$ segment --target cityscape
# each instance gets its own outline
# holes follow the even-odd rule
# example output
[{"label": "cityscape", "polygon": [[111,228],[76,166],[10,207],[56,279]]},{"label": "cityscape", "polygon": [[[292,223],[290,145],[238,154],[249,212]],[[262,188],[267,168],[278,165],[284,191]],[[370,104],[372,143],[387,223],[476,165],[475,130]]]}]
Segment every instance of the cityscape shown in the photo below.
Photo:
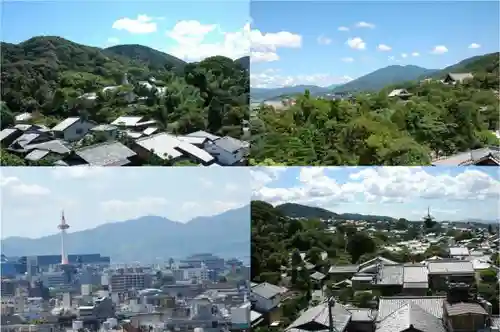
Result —
[{"label": "cityscape", "polygon": [[[2,255],[1,265],[2,331],[167,331],[210,331],[249,330],[251,308],[249,279],[250,233],[249,209],[248,205],[250,198],[249,177],[244,168],[235,168],[226,173],[215,167],[208,172],[201,168],[172,168],[171,175],[160,179],[163,167],[141,169],[140,176],[133,169],[69,168],[59,170],[51,168],[3,168],[1,180],[2,198]],[[89,218],[104,216],[108,219],[134,217],[138,215],[145,217],[119,222],[89,222]],[[214,193],[209,200],[195,191],[200,187],[209,188],[217,185],[219,193]],[[31,232],[24,232],[20,220],[38,221]],[[129,179],[125,185],[133,191],[117,194],[123,178]],[[158,232],[157,239],[164,242],[164,248],[158,248],[153,231]],[[220,237],[209,231],[200,232],[209,224]],[[168,183],[178,188],[175,192],[164,187]],[[178,212],[168,213],[179,202],[185,203],[177,206]],[[175,222],[164,218],[165,214],[180,221]],[[143,180],[157,179],[145,186]],[[108,241],[107,246],[98,245],[98,241]],[[221,226],[233,236],[228,238]],[[98,197],[86,196],[86,190]],[[93,205],[100,212],[88,210]],[[25,201],[18,205],[19,197],[23,197]],[[139,226],[145,233],[133,230]],[[118,245],[120,252],[111,250]],[[140,197],[144,193],[149,193],[149,197]],[[133,253],[142,250],[141,256]],[[26,210],[26,206],[31,206],[33,210]],[[139,241],[145,236],[145,244]],[[127,212],[125,205],[132,207]]]}]

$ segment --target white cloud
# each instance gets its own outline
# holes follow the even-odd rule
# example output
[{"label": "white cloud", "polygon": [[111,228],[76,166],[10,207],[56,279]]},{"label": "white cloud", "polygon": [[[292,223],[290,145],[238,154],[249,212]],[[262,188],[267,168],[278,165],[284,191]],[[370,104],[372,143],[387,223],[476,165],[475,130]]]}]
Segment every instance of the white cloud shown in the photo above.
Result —
[{"label": "white cloud", "polygon": [[282,31],[274,33],[263,33],[259,30],[250,30],[251,49],[257,51],[275,51],[279,48],[300,48],[302,45],[302,36],[291,32],[286,31]]},{"label": "white cloud", "polygon": [[6,186],[10,185],[8,184],[17,183],[21,181],[16,177],[11,177],[13,176],[8,177],[4,177],[0,175],[0,188]]},{"label": "white cloud", "polygon": [[250,80],[252,88],[270,88],[288,86],[294,86],[303,84],[307,85],[328,86],[335,84],[344,84],[354,79],[348,76],[339,76],[327,74],[293,75],[283,75],[271,70],[267,70],[259,73],[253,72],[250,73]]},{"label": "white cloud", "polygon": [[500,198],[500,182],[494,179],[485,173],[474,169],[467,169],[458,175],[442,174],[432,174],[420,167],[381,167],[365,168],[356,173],[351,174],[348,181],[344,183],[340,183],[325,172],[330,168],[314,167],[302,167],[298,179],[300,184],[296,186],[287,188],[270,186],[277,177],[266,176],[266,170],[262,168],[258,172],[252,172],[254,182],[260,184],[253,187],[253,198],[263,200],[273,203],[294,202],[307,204],[308,203],[349,202],[358,201],[387,203],[396,202],[406,202],[416,199],[420,199],[473,200],[479,200],[489,198]]},{"label": "white cloud", "polygon": [[380,51],[390,51],[392,48],[390,46],[383,44],[379,44],[377,48]]},{"label": "white cloud", "polygon": [[[234,59],[250,55],[250,41],[249,37],[250,27],[248,23],[239,30],[231,32],[224,32],[215,24],[203,24],[194,20],[179,21],[171,30],[167,31],[167,35],[176,41],[177,45],[167,50],[171,54],[187,61],[198,61],[210,56],[219,55],[228,57]],[[218,34],[222,39],[217,42],[207,42],[209,34]]]},{"label": "white cloud", "polygon": [[102,210],[108,215],[112,215],[115,220],[135,218],[148,215],[161,215],[168,203],[166,199],[162,197],[141,197],[133,200],[117,200],[119,199],[108,200],[100,203]]},{"label": "white cloud", "polygon": [[225,190],[229,192],[233,192],[238,190],[239,187],[235,184],[231,183],[229,183],[225,186]]},{"label": "white cloud", "polygon": [[473,43],[469,45],[468,48],[471,49],[477,49],[481,47],[481,45],[476,43]]},{"label": "white cloud", "polygon": [[403,58],[407,58],[408,56],[408,54],[406,53],[401,53],[401,57]]},{"label": "white cloud", "polygon": [[442,45],[438,45],[436,46],[435,46],[431,52],[431,53],[436,54],[444,54],[444,53],[448,52],[448,50],[446,46]]},{"label": "white cloud", "polygon": [[49,194],[52,192],[48,188],[35,184],[29,184],[22,182],[19,178],[15,177],[5,177],[1,176],[0,179],[0,188],[4,188],[1,190],[7,192],[10,194],[16,196],[44,196]]},{"label": "white cloud", "polygon": [[346,41],[346,44],[350,47],[354,49],[363,50],[366,48],[366,44],[361,38],[357,37],[353,38],[351,38]]},{"label": "white cloud", "polygon": [[252,51],[250,57],[251,63],[267,62],[279,61],[279,57],[276,52],[268,51],[266,52]]},{"label": "white cloud", "polygon": [[421,55],[417,52],[413,52],[411,55],[414,57],[417,57]]},{"label": "white cloud", "polygon": [[388,60],[390,61],[394,61],[395,59],[395,57],[393,56],[388,56]]},{"label": "white cloud", "polygon": [[372,29],[376,27],[375,26],[374,24],[362,21],[360,23],[359,21],[356,25],[357,28],[368,28]]},{"label": "white cloud", "polygon": [[323,45],[327,45],[331,44],[332,40],[329,38],[325,36],[320,35],[317,39],[318,44]]},{"label": "white cloud", "polygon": [[145,34],[155,32],[157,29],[157,23],[153,22],[153,18],[146,15],[138,15],[137,19],[123,18],[119,19],[113,23],[112,28],[119,30],[124,30],[134,34]]},{"label": "white cloud", "polygon": [[345,57],[341,59],[344,63],[345,62],[349,63],[354,62],[354,59],[351,57]]},{"label": "white cloud", "polygon": [[52,172],[53,176],[57,179],[71,178],[72,179],[82,179],[93,178],[97,176],[102,175],[109,172],[111,169],[106,169],[102,167],[77,166],[76,166],[72,167],[54,167]]},{"label": "white cloud", "polygon": [[344,26],[340,26],[338,29],[338,31],[349,31],[349,28]]},{"label": "white cloud", "polygon": [[108,46],[109,45],[114,45],[119,44],[120,40],[118,38],[114,37],[111,37],[107,39]]}]

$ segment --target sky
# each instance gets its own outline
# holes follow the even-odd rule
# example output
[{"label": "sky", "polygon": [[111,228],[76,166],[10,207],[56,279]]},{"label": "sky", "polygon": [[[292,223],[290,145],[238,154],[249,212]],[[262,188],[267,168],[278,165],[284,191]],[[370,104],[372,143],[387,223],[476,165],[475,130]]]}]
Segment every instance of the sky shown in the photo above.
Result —
[{"label": "sky", "polygon": [[1,167],[0,175],[1,237],[20,236],[35,238],[59,232],[57,226],[60,222],[63,209],[66,221],[70,226],[69,232],[91,229],[108,222],[124,221],[147,215],[162,216],[174,221],[185,222],[199,216],[210,216],[249,204],[251,195],[249,171],[244,168],[232,167],[228,168],[196,167],[142,167],[138,168],[120,167],[113,168],[91,167],[52,168],[42,167]]},{"label": "sky", "polygon": [[257,167],[252,169],[252,199],[266,201],[274,205],[285,203],[295,203],[324,208],[337,213],[355,213],[387,216],[412,220],[419,220],[426,214],[429,206],[433,216],[439,221],[451,221],[471,219],[500,220],[498,202],[500,195],[500,176],[497,167],[322,167]]},{"label": "sky", "polygon": [[32,37],[42,35],[59,36],[81,44],[105,48],[117,44],[141,44],[173,55],[187,61],[196,61],[212,55],[223,55],[235,59],[249,54],[248,38],[244,37],[245,25],[249,23],[249,2],[244,0],[222,1],[129,1],[102,0],[96,1],[57,0],[55,1],[2,1],[1,34],[2,42],[19,43]]},{"label": "sky", "polygon": [[406,1],[266,1],[252,2],[250,10],[252,21],[252,54],[251,83],[252,87],[268,88],[304,84],[327,86],[344,83],[389,65],[415,65],[431,69],[440,69],[473,56],[499,51],[499,20],[500,2],[496,1]]}]

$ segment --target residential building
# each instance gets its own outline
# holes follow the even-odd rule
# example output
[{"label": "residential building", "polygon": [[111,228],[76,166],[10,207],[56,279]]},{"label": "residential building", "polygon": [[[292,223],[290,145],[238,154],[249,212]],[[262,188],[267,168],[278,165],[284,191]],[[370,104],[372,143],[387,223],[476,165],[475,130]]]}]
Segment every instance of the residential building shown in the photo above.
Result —
[{"label": "residential building", "polygon": [[69,117],[64,120],[52,128],[52,131],[55,137],[70,142],[79,140],[85,136],[96,124],[90,121],[85,120],[79,117]]}]

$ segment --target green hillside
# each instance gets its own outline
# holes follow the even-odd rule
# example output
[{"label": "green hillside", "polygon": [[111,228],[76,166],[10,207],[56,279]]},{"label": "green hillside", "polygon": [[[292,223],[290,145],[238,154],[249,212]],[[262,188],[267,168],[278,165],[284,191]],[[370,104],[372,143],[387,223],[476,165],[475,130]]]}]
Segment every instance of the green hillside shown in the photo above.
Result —
[{"label": "green hillside", "polygon": [[[437,80],[426,82],[415,80],[387,86],[375,93],[358,93],[353,100],[322,100],[314,97],[307,91],[296,100],[296,104],[283,112],[268,106],[262,106],[255,111],[257,115],[252,124],[253,138],[251,156],[253,165],[308,165],[312,166],[327,165],[429,165],[434,158],[451,155],[490,145],[499,145],[499,141],[493,132],[500,128],[499,97],[498,56],[488,54],[457,64],[460,71],[468,69],[474,73],[474,79],[455,85],[444,84]],[[406,88],[410,94],[407,98],[389,97],[389,93],[396,88]]]}]

